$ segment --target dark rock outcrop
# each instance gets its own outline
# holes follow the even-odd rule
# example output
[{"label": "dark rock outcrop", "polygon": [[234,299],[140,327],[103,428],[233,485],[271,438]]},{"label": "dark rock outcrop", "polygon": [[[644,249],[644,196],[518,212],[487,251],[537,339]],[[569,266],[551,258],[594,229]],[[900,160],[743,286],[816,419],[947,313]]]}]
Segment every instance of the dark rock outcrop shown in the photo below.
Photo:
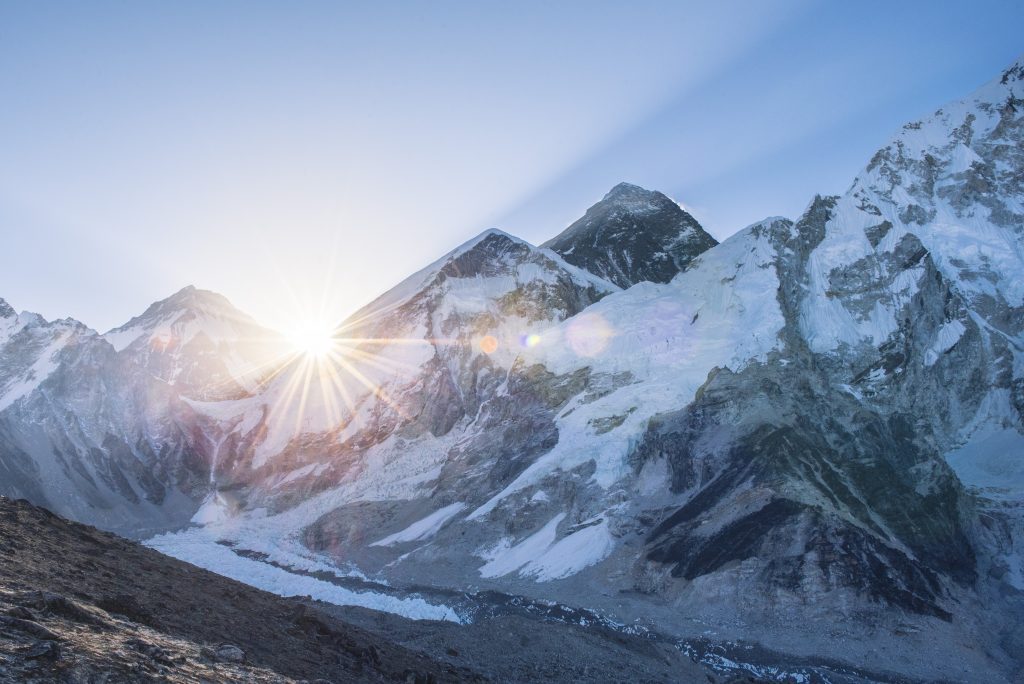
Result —
[{"label": "dark rock outcrop", "polygon": [[542,245],[558,253],[568,262],[626,288],[643,281],[666,283],[683,270],[699,255],[717,244],[692,216],[664,194],[626,183],[619,183],[599,202],[588,209],[585,215],[560,234]]}]

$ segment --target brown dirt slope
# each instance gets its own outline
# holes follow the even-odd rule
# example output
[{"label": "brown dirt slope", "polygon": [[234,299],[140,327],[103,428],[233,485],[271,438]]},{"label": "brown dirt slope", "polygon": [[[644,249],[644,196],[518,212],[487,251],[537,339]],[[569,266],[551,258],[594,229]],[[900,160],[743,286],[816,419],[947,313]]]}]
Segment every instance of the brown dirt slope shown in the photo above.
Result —
[{"label": "brown dirt slope", "polygon": [[282,598],[198,568],[119,537],[56,516],[25,501],[0,498],[0,681],[25,682],[282,682],[323,680],[333,682],[453,682],[482,680],[475,672],[416,653],[326,614],[300,600]]}]

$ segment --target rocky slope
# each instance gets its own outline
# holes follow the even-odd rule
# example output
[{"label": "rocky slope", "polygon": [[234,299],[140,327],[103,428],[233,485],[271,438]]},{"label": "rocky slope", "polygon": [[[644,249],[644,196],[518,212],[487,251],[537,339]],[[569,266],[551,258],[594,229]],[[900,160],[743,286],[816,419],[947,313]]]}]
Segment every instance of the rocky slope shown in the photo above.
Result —
[{"label": "rocky slope", "polygon": [[167,557],[149,549],[86,526],[69,522],[29,503],[0,498],[0,681],[39,682],[231,681],[236,682],[283,682],[315,680],[378,682],[483,681],[471,671],[427,658],[336,619],[302,600],[280,598]]}]

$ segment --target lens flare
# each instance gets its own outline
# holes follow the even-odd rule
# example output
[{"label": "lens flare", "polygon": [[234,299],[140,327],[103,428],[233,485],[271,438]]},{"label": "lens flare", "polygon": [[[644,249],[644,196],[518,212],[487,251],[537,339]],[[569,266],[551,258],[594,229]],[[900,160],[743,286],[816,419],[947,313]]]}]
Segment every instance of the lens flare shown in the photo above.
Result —
[{"label": "lens flare", "polygon": [[498,349],[498,341],[493,335],[485,335],[479,342],[480,349],[486,354],[492,354]]},{"label": "lens flare", "polygon": [[521,346],[528,348],[532,348],[537,346],[541,341],[540,335],[534,333],[522,335],[520,339]]},{"label": "lens flare", "polygon": [[588,357],[595,357],[602,353],[607,346],[609,341],[614,334],[613,328],[601,315],[594,313],[585,313],[578,316],[571,321],[566,332],[566,340],[572,350],[578,355]]}]

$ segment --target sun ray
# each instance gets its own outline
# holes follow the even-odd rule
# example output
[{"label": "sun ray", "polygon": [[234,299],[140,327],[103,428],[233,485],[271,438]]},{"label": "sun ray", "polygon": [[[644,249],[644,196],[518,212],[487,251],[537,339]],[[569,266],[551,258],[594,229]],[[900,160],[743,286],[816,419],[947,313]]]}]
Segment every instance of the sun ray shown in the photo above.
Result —
[{"label": "sun ray", "polygon": [[302,357],[300,366],[293,371],[284,388],[284,400],[280,402],[275,402],[273,409],[277,415],[273,417],[278,425],[283,425],[287,410],[291,405],[297,391],[302,382],[301,377],[306,373],[310,359],[307,357]]},{"label": "sun ray", "polygon": [[345,348],[344,355],[355,357],[380,370],[389,371],[411,371],[415,370],[415,366],[407,362],[388,358],[382,355],[378,355],[356,348]]},{"label": "sun ray", "polygon": [[314,371],[317,361],[311,358],[306,366],[302,383],[302,390],[296,414],[295,434],[301,434],[302,430],[302,421],[304,417],[309,395],[309,388],[314,375]]},{"label": "sun ray", "polygon": [[336,358],[340,364],[360,382],[395,411],[404,419],[406,418],[404,411],[387,394],[381,386],[374,383],[348,361],[340,356]]},{"label": "sun ray", "polygon": [[[335,425],[343,418],[337,398],[337,391],[334,385],[332,375],[332,365],[321,362],[318,369],[318,382],[320,388],[325,410],[327,413],[328,425]],[[333,386],[335,391],[331,390]]]},{"label": "sun ray", "polygon": [[338,391],[350,412],[354,413],[356,409],[355,404],[343,380],[339,374],[336,366],[332,364],[327,367],[328,371],[328,376],[332,384]]}]

